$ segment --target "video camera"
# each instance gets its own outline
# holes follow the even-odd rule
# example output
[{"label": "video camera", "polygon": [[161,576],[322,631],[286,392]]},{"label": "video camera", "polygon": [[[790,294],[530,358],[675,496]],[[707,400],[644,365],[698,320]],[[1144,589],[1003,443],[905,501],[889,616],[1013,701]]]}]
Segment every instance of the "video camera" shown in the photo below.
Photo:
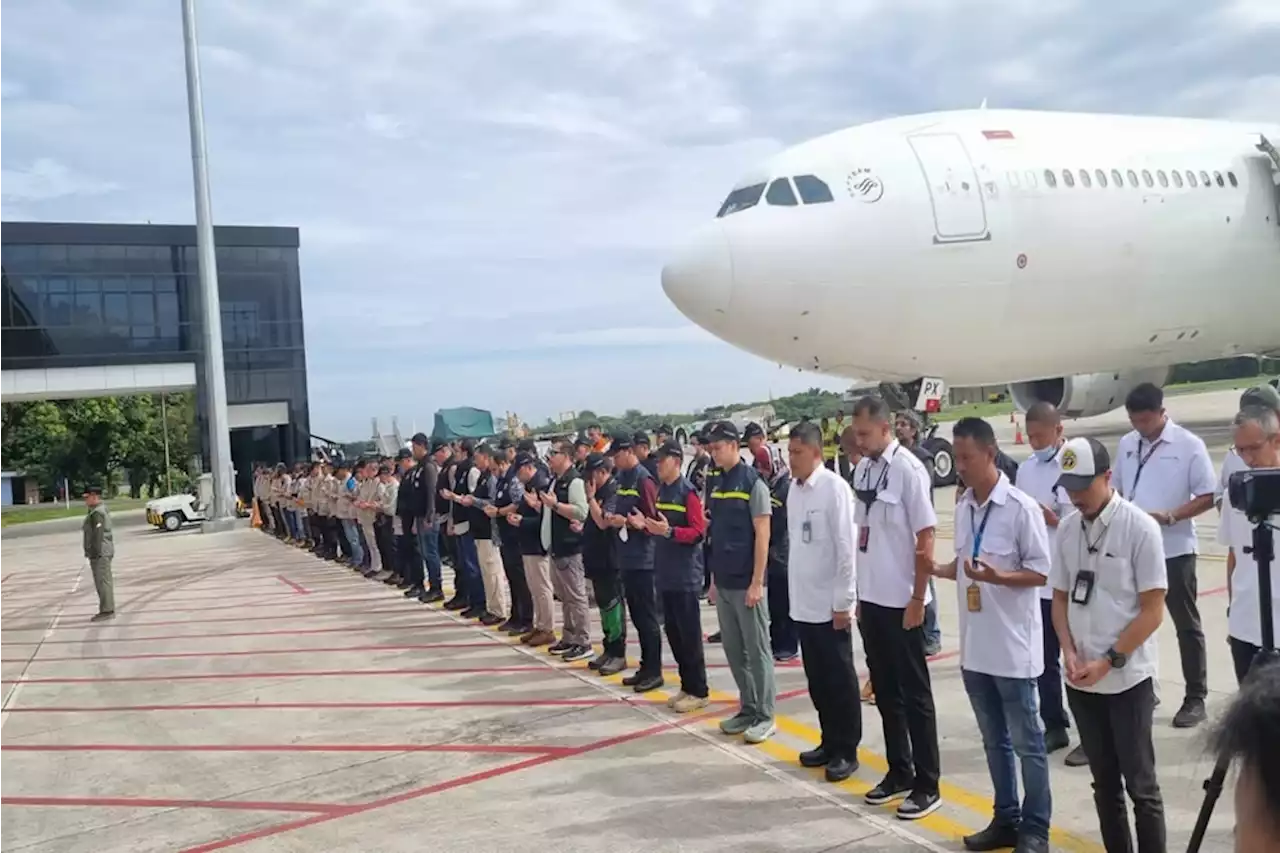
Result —
[{"label": "video camera", "polygon": [[1280,511],[1280,468],[1266,468],[1241,471],[1231,475],[1228,482],[1228,496],[1231,506],[1244,514],[1252,521],[1257,523]]}]

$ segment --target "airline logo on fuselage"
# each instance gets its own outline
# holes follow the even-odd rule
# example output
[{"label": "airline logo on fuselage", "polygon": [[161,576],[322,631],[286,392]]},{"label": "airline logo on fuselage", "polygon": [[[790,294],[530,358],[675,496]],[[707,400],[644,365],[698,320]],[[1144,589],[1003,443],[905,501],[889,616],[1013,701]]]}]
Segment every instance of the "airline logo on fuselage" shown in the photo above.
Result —
[{"label": "airline logo on fuselage", "polygon": [[860,168],[852,171],[848,176],[846,183],[848,191],[851,197],[864,203],[875,203],[883,197],[884,187],[880,179],[867,168]]}]

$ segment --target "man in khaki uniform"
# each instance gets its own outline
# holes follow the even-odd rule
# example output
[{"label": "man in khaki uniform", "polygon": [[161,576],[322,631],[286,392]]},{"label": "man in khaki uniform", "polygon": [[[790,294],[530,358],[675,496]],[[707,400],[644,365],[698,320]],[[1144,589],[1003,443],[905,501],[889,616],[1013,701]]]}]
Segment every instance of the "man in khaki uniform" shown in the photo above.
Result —
[{"label": "man in khaki uniform", "polygon": [[99,611],[90,621],[98,622],[113,619],[115,615],[112,572],[114,549],[111,518],[102,500],[101,487],[91,486],[85,490],[84,499],[88,510],[83,525],[83,548],[85,557],[89,561],[99,601]]},{"label": "man in khaki uniform", "polygon": [[381,555],[376,545],[377,541],[375,524],[379,503],[380,484],[377,475],[377,462],[365,460],[360,469],[360,474],[355,504],[357,520],[364,536],[362,545],[367,549],[367,564],[366,577],[380,574],[383,570]]}]

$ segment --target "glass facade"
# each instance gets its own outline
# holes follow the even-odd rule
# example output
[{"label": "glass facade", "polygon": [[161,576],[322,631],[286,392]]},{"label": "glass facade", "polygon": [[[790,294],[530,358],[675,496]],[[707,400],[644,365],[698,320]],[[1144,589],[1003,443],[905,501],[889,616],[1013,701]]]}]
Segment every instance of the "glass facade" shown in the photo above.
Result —
[{"label": "glass facade", "polygon": [[[193,361],[203,383],[198,261],[194,226],[171,226],[3,222],[3,292],[0,307],[0,345],[4,370]],[[310,448],[305,349],[298,256],[299,236],[295,228],[228,227],[215,229],[228,405],[286,401],[291,424],[232,431],[233,455],[242,479],[253,460],[286,461],[306,459]]]}]

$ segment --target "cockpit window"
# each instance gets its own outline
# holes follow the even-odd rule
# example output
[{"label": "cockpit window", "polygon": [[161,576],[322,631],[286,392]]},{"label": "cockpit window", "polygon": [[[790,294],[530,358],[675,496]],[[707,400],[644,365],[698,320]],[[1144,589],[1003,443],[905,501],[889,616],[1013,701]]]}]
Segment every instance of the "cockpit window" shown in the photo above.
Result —
[{"label": "cockpit window", "polygon": [[716,218],[724,217],[740,211],[748,209],[758,204],[764,192],[766,184],[761,183],[733,189],[723,203]]},{"label": "cockpit window", "polygon": [[765,196],[768,205],[785,206],[794,206],[798,204],[796,197],[787,178],[783,177],[775,179],[770,185]]},{"label": "cockpit window", "polygon": [[800,197],[805,204],[829,203],[834,201],[831,190],[825,182],[812,174],[795,176],[793,180]]}]

